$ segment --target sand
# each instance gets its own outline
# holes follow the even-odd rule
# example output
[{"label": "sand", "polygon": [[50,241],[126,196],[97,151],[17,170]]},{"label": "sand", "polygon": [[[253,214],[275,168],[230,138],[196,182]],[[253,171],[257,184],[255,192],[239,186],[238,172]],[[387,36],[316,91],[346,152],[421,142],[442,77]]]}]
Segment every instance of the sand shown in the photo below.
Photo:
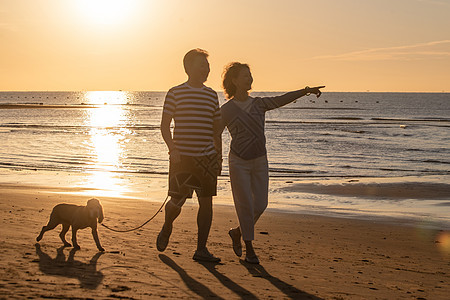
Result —
[{"label": "sand", "polygon": [[[171,241],[164,253],[156,251],[155,240],[163,221],[163,212],[141,229],[128,233],[116,233],[99,226],[99,235],[106,252],[98,252],[88,228],[79,232],[78,237],[81,250],[75,251],[71,248],[63,248],[58,236],[60,228],[46,233],[39,245],[34,241],[42,226],[46,224],[52,208],[59,202],[85,204],[89,197],[69,194],[74,191],[61,188],[12,185],[1,184],[0,189],[1,234],[0,239],[0,299],[46,298],[57,299],[143,299],[159,298],[180,299],[399,299],[447,299],[450,294],[450,231],[414,226],[403,226],[392,220],[388,222],[372,221],[273,212],[267,211],[257,224],[255,246],[261,261],[261,265],[248,265],[233,254],[227,230],[236,224],[234,209],[229,206],[214,206],[215,213],[208,246],[211,252],[223,259],[220,264],[198,263],[191,259],[196,245],[196,204],[187,204],[176,221]],[[132,228],[141,224],[157,211],[161,203],[131,199],[98,197],[104,206],[106,225],[120,229]],[[70,232],[66,235],[70,241]]]}]

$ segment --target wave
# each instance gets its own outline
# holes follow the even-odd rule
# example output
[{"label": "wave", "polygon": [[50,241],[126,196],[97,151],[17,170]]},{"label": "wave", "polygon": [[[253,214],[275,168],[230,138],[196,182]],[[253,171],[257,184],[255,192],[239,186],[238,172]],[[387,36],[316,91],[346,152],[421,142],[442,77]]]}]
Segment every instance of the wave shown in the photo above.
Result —
[{"label": "wave", "polygon": [[442,202],[434,204],[436,206],[449,206],[450,208],[450,202]]},{"label": "wave", "polygon": [[418,163],[416,162],[423,163],[440,164],[450,164],[450,161],[446,161],[430,159],[422,160],[416,160],[412,159],[408,161],[416,163]]},{"label": "wave", "polygon": [[364,118],[358,117],[328,117],[330,118],[325,118],[323,119],[338,120],[364,120]]},{"label": "wave", "polygon": [[84,167],[77,167],[71,164],[71,166],[66,166],[62,165],[58,166],[52,165],[53,166],[39,165],[32,165],[17,163],[0,162],[0,168],[5,168],[15,170],[27,170],[36,171],[40,170],[53,171],[73,171],[71,172],[83,171],[88,170]]},{"label": "wave", "polygon": [[435,153],[441,154],[444,150],[446,153],[448,150],[448,148],[434,149],[428,149],[410,148],[405,148],[404,151],[415,152]]},{"label": "wave", "polygon": [[95,108],[99,107],[99,105],[85,104],[66,104],[62,105],[48,104],[41,103],[31,104],[27,103],[25,104],[0,104],[0,109],[37,109],[35,108],[44,109],[63,109],[84,108]]},{"label": "wave", "polygon": [[371,118],[371,120],[380,121],[385,121],[404,122],[450,122],[450,119],[446,118],[389,118],[373,117],[375,118]]},{"label": "wave", "polygon": [[394,172],[401,173],[423,173],[430,174],[428,173],[439,174],[450,174],[450,170],[439,170],[425,169],[421,170],[415,169],[400,168],[388,167],[376,167],[362,166],[348,165],[344,165],[342,166],[338,166],[335,168],[348,170],[352,169],[353,170],[363,170],[367,171],[371,170],[376,171],[390,172],[390,173]]},{"label": "wave", "polygon": [[161,126],[157,125],[137,125],[115,126],[99,126],[77,125],[47,125],[31,124],[9,123],[0,124],[0,128],[7,128],[30,129],[48,129],[71,130],[88,130],[93,128],[100,129],[105,129],[116,130],[120,129],[143,130],[159,130]]},{"label": "wave", "polygon": [[[362,118],[355,118],[349,117],[347,118],[325,118],[317,120],[312,121],[308,120],[297,120],[293,121],[287,120],[266,120],[266,124],[300,124],[309,125],[307,124],[314,125],[344,125],[348,123],[347,121],[355,120],[354,121],[366,120]],[[367,123],[363,122],[365,123],[360,123],[365,125],[376,124],[375,122],[373,123]],[[336,121],[332,121],[330,120],[336,120]],[[341,122],[338,121],[339,119]]]},{"label": "wave", "polygon": [[133,103],[114,104],[106,103],[90,103],[68,104],[48,104],[41,102],[29,102],[31,103],[26,102],[26,103],[0,103],[0,109],[38,109],[36,108],[43,109],[62,109],[85,108],[99,108],[107,106],[122,106],[139,107],[158,108],[162,108],[162,105],[141,104]]},{"label": "wave", "polygon": [[306,170],[299,170],[283,168],[269,168],[269,172],[278,173],[295,174],[310,174],[315,172],[316,171]]},{"label": "wave", "polygon": [[423,160],[423,162],[427,163],[431,163],[446,164],[450,164],[450,162],[448,161],[431,160],[430,160]]},{"label": "wave", "polygon": [[[141,163],[142,158],[133,158],[134,162],[125,162],[118,167],[114,165],[106,164],[97,164],[88,157],[79,158],[51,157],[30,157],[24,156],[25,160],[21,158],[17,159],[1,159],[0,164],[0,168],[4,168],[14,170],[51,171],[84,172],[99,171],[120,174],[168,175],[165,164],[160,163],[167,160],[156,159],[152,164]],[[338,178],[353,177],[357,178],[378,177],[388,177],[394,174],[408,175],[421,174],[444,175],[450,175],[450,170],[438,170],[428,169],[416,170],[404,168],[371,167],[365,166],[357,167],[350,165],[345,165],[341,166],[336,166],[330,169],[301,169],[269,167],[269,178]],[[226,167],[221,177],[229,176]],[[355,172],[351,170],[360,170],[360,172]]]},{"label": "wave", "polygon": [[359,111],[366,110],[366,109],[351,107],[284,107],[280,109],[298,110],[334,110],[332,111],[339,110],[357,110]]},{"label": "wave", "polygon": [[362,130],[354,130],[344,129],[339,130],[342,132],[354,133],[361,134],[368,133],[368,131]]},{"label": "wave", "polygon": [[168,175],[167,171],[136,170],[131,169],[107,170],[102,168],[98,166],[94,166],[89,163],[79,163],[80,167],[70,163],[70,167],[66,161],[64,164],[52,165],[37,165],[20,163],[16,163],[0,162],[0,168],[15,170],[45,171],[55,171],[78,172],[105,171],[106,172],[121,174],[141,174]]}]

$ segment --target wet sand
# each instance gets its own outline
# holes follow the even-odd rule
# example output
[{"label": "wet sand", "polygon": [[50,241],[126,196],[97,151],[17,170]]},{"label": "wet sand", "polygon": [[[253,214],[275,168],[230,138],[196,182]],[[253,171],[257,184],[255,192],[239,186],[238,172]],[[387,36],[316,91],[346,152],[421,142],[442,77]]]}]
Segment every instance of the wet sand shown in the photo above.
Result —
[{"label": "wet sand", "polygon": [[441,199],[445,199],[450,200],[450,184],[445,183],[425,182],[409,182],[405,181],[397,182],[381,182],[379,178],[377,182],[363,182],[354,179],[346,182],[336,181],[324,185],[322,180],[321,184],[308,183],[296,184],[281,188],[282,191],[297,192],[303,192],[325,194],[336,196],[367,197],[376,198],[399,199],[418,199],[422,200]]},{"label": "wet sand", "polygon": [[[402,226],[394,221],[380,222],[284,213],[266,212],[257,224],[255,246],[261,261],[261,265],[248,265],[233,254],[227,230],[237,222],[233,207],[216,205],[213,209],[215,213],[208,246],[211,252],[222,258],[221,264],[197,263],[191,259],[196,246],[196,217],[197,205],[187,203],[176,222],[170,244],[164,253],[156,251],[155,240],[163,221],[163,212],[141,229],[128,233],[116,233],[99,226],[99,235],[106,252],[98,252],[89,229],[81,230],[77,236],[82,250],[75,251],[71,248],[63,248],[58,236],[60,227],[47,233],[38,245],[35,240],[41,228],[45,224],[54,205],[64,202],[84,205],[89,197],[71,194],[77,189],[12,185],[1,184],[0,189],[1,234],[0,239],[0,299],[44,298],[147,299],[151,298],[214,299],[447,299],[450,292],[450,231],[414,226]],[[149,202],[133,199],[98,197],[102,202],[105,214],[104,224],[119,229],[127,229],[140,225],[157,211],[162,202]],[[70,240],[70,230],[66,239]]]}]

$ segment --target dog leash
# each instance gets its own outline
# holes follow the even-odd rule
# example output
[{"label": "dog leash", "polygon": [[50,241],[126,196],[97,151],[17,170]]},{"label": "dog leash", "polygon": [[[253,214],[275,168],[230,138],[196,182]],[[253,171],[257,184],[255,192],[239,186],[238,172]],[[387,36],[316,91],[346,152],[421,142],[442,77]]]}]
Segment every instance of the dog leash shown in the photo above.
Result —
[{"label": "dog leash", "polygon": [[155,218],[162,209],[167,201],[169,197],[170,196],[167,196],[160,208],[157,211],[153,216],[141,225],[135,228],[130,229],[126,230],[120,230],[114,229],[102,223],[99,224],[112,231],[117,232],[123,232],[121,233],[133,231],[143,227],[144,226],[148,223]]},{"label": "dog leash", "polygon": [[[169,195],[168,195],[161,206],[153,216],[141,225],[135,228],[130,229],[126,230],[120,230],[114,229],[102,223],[99,224],[112,231],[117,232],[121,232],[121,233],[133,231],[143,227],[144,226],[157,216],[157,215],[162,209],[167,201],[169,197]],[[188,178],[183,181],[180,186],[187,186],[191,188],[199,188],[199,187],[191,185],[188,185],[187,183],[193,176],[191,173]]]}]

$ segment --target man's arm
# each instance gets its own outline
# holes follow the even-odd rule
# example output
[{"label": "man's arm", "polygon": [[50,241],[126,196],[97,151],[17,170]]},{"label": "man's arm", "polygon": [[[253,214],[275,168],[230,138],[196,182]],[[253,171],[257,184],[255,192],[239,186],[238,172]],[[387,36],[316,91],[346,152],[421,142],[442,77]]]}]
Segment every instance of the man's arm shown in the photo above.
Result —
[{"label": "man's arm", "polygon": [[222,121],[219,117],[219,119],[214,120],[213,127],[214,128],[213,137],[214,146],[218,155],[218,162],[217,160],[218,166],[217,174],[218,176],[221,174],[222,168],[222,161],[223,163],[222,154],[222,133],[224,129],[224,126]]},{"label": "man's arm", "polygon": [[214,132],[214,137],[213,135],[214,141],[214,146],[216,150],[217,153],[221,156],[222,156],[222,133],[225,127],[221,119],[216,119],[213,124]]},{"label": "man's arm", "polygon": [[169,150],[169,153],[171,161],[175,163],[180,161],[180,155],[178,149],[177,149],[172,137],[172,134],[170,129],[170,125],[172,120],[172,116],[166,113],[163,113],[162,115],[160,128],[162,136]]}]

